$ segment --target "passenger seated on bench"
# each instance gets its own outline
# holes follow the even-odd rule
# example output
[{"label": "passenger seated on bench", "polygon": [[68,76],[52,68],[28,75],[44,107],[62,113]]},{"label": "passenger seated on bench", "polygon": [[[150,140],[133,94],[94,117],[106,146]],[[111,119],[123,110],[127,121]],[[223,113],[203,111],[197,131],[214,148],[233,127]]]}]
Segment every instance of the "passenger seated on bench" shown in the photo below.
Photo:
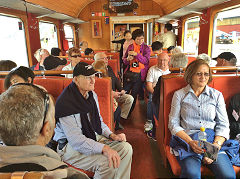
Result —
[{"label": "passenger seated on bench", "polygon": [[151,46],[152,50],[152,54],[156,56],[156,57],[160,54],[162,53],[162,49],[163,45],[161,42],[157,41],[156,41],[154,42],[153,42]]},{"label": "passenger seated on bench", "polygon": [[196,58],[196,60],[201,60],[199,59],[205,60],[210,66],[211,64],[212,59],[211,61],[211,59],[207,54],[203,53],[201,54],[199,54]]},{"label": "passenger seated on bench", "polygon": [[179,154],[175,149],[173,151],[181,167],[181,178],[201,178],[201,169],[202,162],[214,173],[216,178],[235,178],[235,172],[227,154],[223,151],[219,152],[218,155],[217,161],[214,161],[209,158],[198,155],[203,153],[203,149],[198,146],[198,141],[191,138],[190,135],[199,132],[200,127],[203,127],[211,129],[215,132],[215,137],[213,141],[213,144],[220,148],[224,141],[229,138],[229,124],[224,99],[222,93],[206,85],[212,81],[212,76],[209,65],[203,60],[196,60],[189,64],[185,72],[184,77],[185,81],[189,84],[187,86],[175,92],[173,98],[172,97],[171,111],[169,115],[169,125],[168,125],[170,132],[180,138],[187,143],[196,155],[188,156],[184,159],[180,160]]},{"label": "passenger seated on bench", "polygon": [[62,93],[57,100],[56,105],[56,115],[55,115],[57,122],[55,131],[54,140],[59,142],[57,150],[62,158],[62,160],[77,168],[95,172],[94,178],[119,178],[129,179],[130,177],[132,154],[132,148],[130,144],[126,142],[126,136],[122,133],[117,135],[111,132],[107,125],[104,123],[100,114],[98,101],[96,93],[94,92],[95,76],[96,72],[91,65],[80,61],[75,67],[73,73],[73,81]]},{"label": "passenger seated on bench", "polygon": [[69,177],[76,178],[89,178],[84,174],[70,168],[64,163],[61,160],[57,153],[45,146],[49,141],[53,135],[55,124],[54,112],[55,110],[54,103],[45,90],[39,87],[29,83],[19,83],[12,86],[0,96],[0,137],[6,146],[0,146],[0,172],[29,171],[41,171],[50,178],[64,178]]},{"label": "passenger seated on bench", "polygon": [[95,61],[104,61],[104,62],[107,67],[107,74],[112,80],[112,84],[113,96],[120,105],[119,105],[121,109],[121,118],[126,119],[127,119],[128,116],[134,100],[132,96],[128,94],[126,94],[126,92],[122,87],[120,80],[115,76],[115,74],[112,69],[108,64],[108,60],[107,55],[103,52],[98,52],[100,53],[96,53],[94,57]]},{"label": "passenger seated on bench", "polygon": [[[79,49],[74,47],[73,47],[69,49],[68,52],[68,58],[70,61],[70,63],[61,70],[65,71],[68,71],[73,70],[76,65],[80,62],[81,58],[81,53]],[[73,78],[73,75],[71,74],[66,74],[65,77],[68,78]]]},{"label": "passenger seated on bench", "polygon": [[45,68],[43,64],[44,61],[46,57],[48,57],[50,55],[48,51],[45,49],[40,48],[40,49],[37,50],[34,54],[34,56],[38,62],[37,64],[32,66],[32,67],[29,68],[34,71],[45,70]]},{"label": "passenger seated on bench", "polygon": [[237,60],[236,56],[232,53],[230,52],[224,52],[222,53],[215,58],[212,59],[217,61],[216,67],[217,66],[236,66]]},{"label": "passenger seated on bench", "polygon": [[4,86],[4,87],[6,90],[12,85],[18,83],[33,83],[33,81],[35,77],[34,73],[33,72],[30,68],[22,66],[18,67],[17,67],[11,70],[9,74],[5,77]]},{"label": "passenger seated on bench", "polygon": [[155,130],[156,132],[154,117],[153,117],[155,112],[154,111],[152,101],[152,95],[154,91],[154,88],[160,76],[165,75],[170,73],[169,68],[169,57],[167,53],[160,53],[158,57],[158,61],[157,65],[152,66],[148,71],[147,77],[146,80],[146,87],[149,93],[149,97],[147,107],[147,121],[144,126],[144,129],[146,133],[147,131],[147,136],[155,140]]},{"label": "passenger seated on bench", "polygon": [[[44,61],[44,65],[46,70],[50,70],[61,71],[63,67],[67,64],[67,60],[65,59],[61,59],[57,57],[55,57],[51,55],[47,57]],[[58,75],[54,75],[52,76],[56,76]]]},{"label": "passenger seated on bench", "polygon": [[188,63],[188,59],[186,55],[183,53],[176,53],[178,54],[174,54],[171,56],[170,65],[172,68],[184,68],[186,67]]}]

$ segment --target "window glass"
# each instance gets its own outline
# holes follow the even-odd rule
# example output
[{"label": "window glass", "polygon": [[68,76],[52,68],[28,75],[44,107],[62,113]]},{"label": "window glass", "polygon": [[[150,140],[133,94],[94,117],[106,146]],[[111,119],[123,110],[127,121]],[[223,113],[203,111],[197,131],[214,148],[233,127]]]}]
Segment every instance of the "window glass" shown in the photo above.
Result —
[{"label": "window glass", "polygon": [[[240,12],[240,8],[235,8],[237,9],[233,9],[217,13],[215,17],[214,24],[213,34],[212,51],[212,58],[217,57],[220,53],[225,52],[230,52],[234,53],[237,58],[240,59]],[[237,61],[237,65],[240,65],[240,60]]]},{"label": "window glass", "polygon": [[68,40],[69,49],[70,48],[74,46],[74,34],[73,27],[69,25],[64,25],[64,27],[65,39]]},{"label": "window glass", "polygon": [[39,30],[40,36],[41,48],[47,49],[50,53],[53,47],[57,47],[58,49],[58,44],[57,29],[55,25],[51,23],[43,22],[39,22]]},{"label": "window glass", "polygon": [[198,54],[198,50],[199,34],[200,29],[199,24],[200,19],[199,17],[196,17],[189,19],[185,22],[184,39],[184,52],[187,53],[194,53],[194,55],[196,55]]},{"label": "window glass", "polygon": [[22,65],[23,66],[29,66],[27,50],[25,34],[24,28],[24,24],[23,23],[19,18],[11,17],[0,15],[0,37],[1,41],[0,46],[1,51],[0,56],[0,60],[11,60],[15,62],[18,66]]}]

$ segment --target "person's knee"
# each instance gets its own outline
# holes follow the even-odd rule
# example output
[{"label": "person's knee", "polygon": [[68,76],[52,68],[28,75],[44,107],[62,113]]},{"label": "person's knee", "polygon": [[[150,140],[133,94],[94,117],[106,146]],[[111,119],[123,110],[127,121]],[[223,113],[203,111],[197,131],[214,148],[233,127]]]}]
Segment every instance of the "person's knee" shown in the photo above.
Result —
[{"label": "person's knee", "polygon": [[133,154],[133,150],[131,145],[127,142],[122,142],[122,147],[123,145],[122,151],[123,149],[124,153],[130,156]]},{"label": "person's knee", "polygon": [[181,177],[186,178],[193,178],[197,179],[201,178],[201,172],[196,170],[193,169],[195,168],[189,167],[185,167],[187,168],[183,171],[182,172]]},{"label": "person's knee", "polygon": [[236,178],[236,175],[234,170],[232,171],[227,171],[223,172],[221,178],[234,179]]}]

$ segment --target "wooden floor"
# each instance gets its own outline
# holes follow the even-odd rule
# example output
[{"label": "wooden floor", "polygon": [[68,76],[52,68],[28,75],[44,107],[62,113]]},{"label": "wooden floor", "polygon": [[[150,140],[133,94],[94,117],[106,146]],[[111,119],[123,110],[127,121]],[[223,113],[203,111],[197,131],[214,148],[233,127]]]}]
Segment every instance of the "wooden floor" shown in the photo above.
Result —
[{"label": "wooden floor", "polygon": [[135,108],[132,114],[129,119],[121,122],[124,126],[124,130],[118,131],[118,133],[123,132],[126,134],[128,142],[132,145],[133,149],[133,157],[131,175],[131,179],[145,179],[168,178],[172,178],[174,177],[170,169],[164,168],[158,147],[156,142],[148,138],[144,131],[144,126],[146,119],[146,105],[144,101],[137,101]]}]

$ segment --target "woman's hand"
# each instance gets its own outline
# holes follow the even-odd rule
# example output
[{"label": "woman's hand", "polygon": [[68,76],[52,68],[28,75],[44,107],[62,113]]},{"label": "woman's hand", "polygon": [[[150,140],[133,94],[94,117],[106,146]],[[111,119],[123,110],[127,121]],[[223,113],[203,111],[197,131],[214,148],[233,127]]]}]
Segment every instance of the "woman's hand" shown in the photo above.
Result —
[{"label": "woman's hand", "polygon": [[213,160],[207,157],[204,157],[203,160],[204,165],[205,164],[209,164],[208,165],[212,163],[213,161]]},{"label": "woman's hand", "polygon": [[137,52],[133,51],[128,51],[128,55],[135,56],[137,56]]},{"label": "woman's hand", "polygon": [[204,151],[200,146],[199,148],[198,141],[194,140],[192,140],[187,144],[189,144],[191,148],[195,153],[200,154],[204,153]]},{"label": "woman's hand", "polygon": [[134,59],[134,57],[130,55],[127,57],[127,61],[130,61]]}]

